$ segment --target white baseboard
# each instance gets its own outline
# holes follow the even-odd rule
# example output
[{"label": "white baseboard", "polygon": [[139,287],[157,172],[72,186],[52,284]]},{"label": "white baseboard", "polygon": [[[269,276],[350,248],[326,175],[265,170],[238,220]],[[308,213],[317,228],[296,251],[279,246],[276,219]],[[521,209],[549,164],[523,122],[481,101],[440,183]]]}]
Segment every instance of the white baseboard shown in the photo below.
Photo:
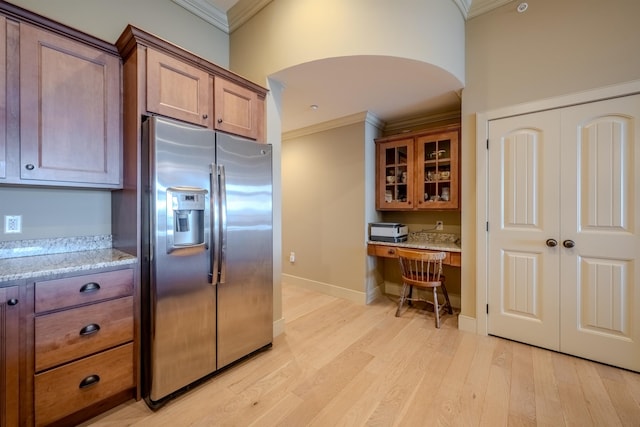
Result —
[{"label": "white baseboard", "polygon": [[366,300],[366,304],[370,304],[383,295],[383,294],[382,290],[380,286],[375,286],[373,290],[367,296]]},{"label": "white baseboard", "polygon": [[329,284],[295,276],[287,274],[282,274],[282,281],[287,283],[293,285],[325,294],[344,299],[360,304],[364,305],[368,303],[367,295],[363,292],[348,289]]},{"label": "white baseboard", "polygon": [[459,315],[458,318],[458,329],[463,331],[470,332],[476,334],[477,332],[476,319],[468,316],[463,315]]},{"label": "white baseboard", "polygon": [[284,333],[285,327],[285,319],[281,317],[280,319],[274,321],[273,324],[273,336],[274,338]]}]

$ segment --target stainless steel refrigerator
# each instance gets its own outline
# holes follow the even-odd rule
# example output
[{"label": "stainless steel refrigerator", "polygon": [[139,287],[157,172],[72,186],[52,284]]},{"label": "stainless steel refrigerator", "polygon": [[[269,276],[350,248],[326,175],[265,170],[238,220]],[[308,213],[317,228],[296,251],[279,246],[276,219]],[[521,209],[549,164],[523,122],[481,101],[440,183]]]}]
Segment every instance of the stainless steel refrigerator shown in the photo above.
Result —
[{"label": "stainless steel refrigerator", "polygon": [[270,347],[272,340],[272,287],[272,175],[271,146],[158,117],[150,117],[143,123],[142,166],[143,187],[148,192],[143,201],[142,223],[142,326],[142,365],[145,399],[150,407],[157,407],[174,393],[256,351]]}]

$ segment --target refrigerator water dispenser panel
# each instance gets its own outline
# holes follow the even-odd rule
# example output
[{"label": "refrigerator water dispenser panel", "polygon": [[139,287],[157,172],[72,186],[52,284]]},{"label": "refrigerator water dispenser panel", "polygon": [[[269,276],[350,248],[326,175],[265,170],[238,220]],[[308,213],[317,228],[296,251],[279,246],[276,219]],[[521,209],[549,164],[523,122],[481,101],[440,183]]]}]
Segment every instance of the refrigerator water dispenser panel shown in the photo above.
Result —
[{"label": "refrigerator water dispenser panel", "polygon": [[179,249],[199,247],[205,248],[205,211],[207,190],[202,188],[182,187],[172,187],[167,190],[167,253],[173,252]]}]

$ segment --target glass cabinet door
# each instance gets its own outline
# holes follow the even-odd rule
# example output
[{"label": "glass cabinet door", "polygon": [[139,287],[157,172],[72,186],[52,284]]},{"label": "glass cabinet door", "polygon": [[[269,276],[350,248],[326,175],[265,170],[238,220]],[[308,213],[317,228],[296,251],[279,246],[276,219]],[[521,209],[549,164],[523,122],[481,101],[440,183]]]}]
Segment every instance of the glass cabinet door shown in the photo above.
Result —
[{"label": "glass cabinet door", "polygon": [[405,140],[392,141],[379,144],[377,153],[378,157],[378,176],[377,209],[404,209],[413,207],[413,186],[414,172],[413,168],[414,156],[414,143],[413,139],[403,139]]},{"label": "glass cabinet door", "polygon": [[416,199],[417,207],[425,209],[445,209],[458,208],[458,132],[446,132],[438,134],[429,135],[417,138],[417,162]]}]

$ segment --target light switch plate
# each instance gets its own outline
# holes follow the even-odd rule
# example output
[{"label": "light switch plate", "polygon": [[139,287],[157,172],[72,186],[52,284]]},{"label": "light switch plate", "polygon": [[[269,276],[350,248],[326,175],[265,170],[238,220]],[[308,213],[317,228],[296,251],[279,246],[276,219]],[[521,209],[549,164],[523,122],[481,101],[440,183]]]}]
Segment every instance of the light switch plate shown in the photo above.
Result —
[{"label": "light switch plate", "polygon": [[4,231],[6,234],[15,233],[22,233],[22,215],[5,215],[4,218]]}]

